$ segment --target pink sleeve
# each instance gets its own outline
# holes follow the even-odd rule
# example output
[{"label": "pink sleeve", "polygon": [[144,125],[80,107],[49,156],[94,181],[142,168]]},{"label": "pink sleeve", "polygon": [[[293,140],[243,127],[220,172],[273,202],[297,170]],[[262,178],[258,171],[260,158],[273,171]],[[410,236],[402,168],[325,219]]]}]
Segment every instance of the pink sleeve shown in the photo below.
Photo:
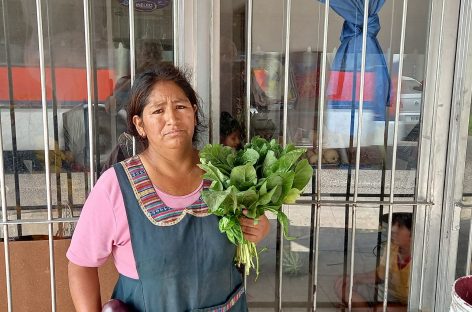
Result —
[{"label": "pink sleeve", "polygon": [[112,204],[109,197],[110,190],[110,186],[113,182],[113,170],[109,170],[102,175],[94,187],[86,200],[72,238],[71,244],[67,253],[67,258],[76,265],[87,267],[98,267],[104,264],[111,253],[113,245],[116,241],[116,222]]}]

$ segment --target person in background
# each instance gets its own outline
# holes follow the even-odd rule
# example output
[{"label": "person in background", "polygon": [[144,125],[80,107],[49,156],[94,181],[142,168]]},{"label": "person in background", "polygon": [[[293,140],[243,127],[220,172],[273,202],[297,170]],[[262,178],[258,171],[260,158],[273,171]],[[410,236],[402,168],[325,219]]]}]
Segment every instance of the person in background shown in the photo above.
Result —
[{"label": "person in background", "polygon": [[[69,282],[72,298],[77,311],[95,312],[101,310],[100,287],[97,270],[112,253],[116,268],[120,274],[112,296],[124,302],[131,311],[206,311],[215,310],[248,311],[242,276],[234,263],[236,248],[219,230],[218,217],[209,213],[208,208],[200,196],[201,191],[209,187],[210,183],[202,178],[203,172],[199,167],[199,154],[194,145],[202,129],[201,116],[198,98],[185,74],[171,64],[161,64],[156,67],[148,69],[137,76],[132,88],[127,113],[129,132],[145,146],[141,153],[115,165],[100,177],[87,199],[82,211],[67,254],[69,261]],[[268,217],[262,216],[256,225],[253,220],[244,217],[240,220],[245,239],[257,243],[269,233]]]},{"label": "person in background", "polygon": [[[115,85],[113,96],[110,96],[111,100],[107,101],[107,111],[112,111],[111,106],[114,106],[113,110],[117,113],[117,130],[119,134],[116,144],[105,161],[101,166],[100,174],[102,174],[116,163],[133,156],[133,141],[132,136],[125,131],[126,125],[124,125],[126,118],[126,109],[130,101],[131,77],[129,74],[118,79]],[[160,43],[155,40],[143,40],[138,41],[136,57],[137,62],[136,71],[136,75],[150,68],[159,65],[162,61],[162,48]],[[145,148],[138,139],[135,143],[136,154],[140,152]]]},{"label": "person in background", "polygon": [[[411,252],[412,214],[405,212],[393,213],[392,220],[392,227],[389,272],[388,295],[387,299],[388,303],[388,311],[407,311],[408,296],[409,288],[409,279],[411,267]],[[382,311],[383,303],[384,285],[376,285],[376,280],[385,281],[386,254],[386,250],[383,250],[379,265],[375,271],[371,272],[354,274],[352,298],[352,306],[357,311]],[[335,291],[339,299],[343,301],[343,304],[347,307],[348,303],[349,289],[349,278],[343,277],[339,277],[335,284]],[[376,286],[380,299],[375,299],[373,303],[367,299],[372,293]],[[388,215],[384,215],[384,222],[388,222]]]},{"label": "person in background", "polygon": [[235,119],[227,112],[222,112],[220,118],[220,143],[224,145],[228,146],[236,150],[241,148],[242,142],[241,138],[243,133],[242,128],[236,119]]}]

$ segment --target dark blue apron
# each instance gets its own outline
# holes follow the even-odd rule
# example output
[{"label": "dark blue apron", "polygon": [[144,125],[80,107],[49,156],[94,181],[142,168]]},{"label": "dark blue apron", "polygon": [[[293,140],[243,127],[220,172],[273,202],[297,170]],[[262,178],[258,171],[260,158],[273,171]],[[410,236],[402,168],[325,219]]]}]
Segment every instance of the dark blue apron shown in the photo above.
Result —
[{"label": "dark blue apron", "polygon": [[[136,311],[236,311],[247,311],[247,304],[242,281],[242,276],[235,266],[233,260],[236,248],[219,229],[217,216],[208,215],[208,209],[201,199],[183,210],[169,208],[160,200],[139,158],[133,157],[114,166],[118,179],[123,197],[130,229],[131,241],[139,278],[138,280],[120,275],[112,297],[124,302]],[[204,187],[209,187],[208,183],[204,181]]]}]

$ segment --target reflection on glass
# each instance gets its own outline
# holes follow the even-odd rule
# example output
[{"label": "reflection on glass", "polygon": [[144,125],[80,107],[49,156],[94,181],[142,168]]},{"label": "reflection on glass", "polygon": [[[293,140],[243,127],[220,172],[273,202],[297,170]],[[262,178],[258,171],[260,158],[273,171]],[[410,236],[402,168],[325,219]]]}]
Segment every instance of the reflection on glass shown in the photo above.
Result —
[{"label": "reflection on glass", "polygon": [[[98,10],[103,10],[103,17],[109,9],[111,20],[106,22],[112,24],[112,31],[104,34],[105,51],[109,53],[104,55],[108,70],[113,73],[112,82],[114,83],[113,90],[108,90],[106,85],[98,85],[98,92],[104,94],[103,100],[99,100],[98,110],[96,114],[95,125],[97,129],[97,155],[98,172],[102,173],[116,163],[133,155],[133,139],[127,132],[126,109],[129,102],[129,94],[131,85],[130,66],[129,62],[130,56],[129,18],[127,1],[113,1],[110,8],[102,8],[100,3],[96,4]],[[172,1],[148,1],[145,8],[143,3],[135,2],[135,42],[136,76],[162,62],[173,63],[173,42]],[[102,19],[96,14],[95,23],[103,23],[107,19]],[[136,152],[139,153],[143,147],[137,140],[136,145]],[[96,29],[96,36],[100,36],[100,29]],[[101,55],[96,54],[95,58],[99,59]]]},{"label": "reflection on glass", "polygon": [[[253,32],[252,40],[251,87],[250,132],[251,136],[258,135],[270,140],[271,139],[281,142],[283,127],[283,116],[285,61],[284,53],[285,47],[284,32],[285,9],[283,1],[275,1],[259,0],[253,2],[253,27],[251,31]],[[293,106],[296,96],[294,92],[293,80],[290,79],[288,97],[288,104],[289,108]]]},{"label": "reflection on glass", "polygon": [[[366,308],[374,306],[382,307],[385,291],[387,291],[387,301],[389,306],[402,307],[406,309],[408,301],[409,281],[411,262],[412,212],[394,212],[392,220],[392,231],[389,263],[387,263],[387,246],[386,242],[382,244],[380,259],[376,254],[376,261],[374,269],[366,272],[357,269],[353,277],[352,307],[362,307]],[[335,291],[337,296],[343,305],[347,306],[349,293],[349,275],[342,275],[335,282]],[[363,241],[367,239],[367,235],[360,233],[356,242],[357,246],[360,250],[356,254],[356,261],[369,261],[361,256]],[[385,284],[385,277],[386,267],[388,267],[389,274],[388,287]],[[383,224],[386,229],[388,220],[388,216],[386,213],[382,218]],[[375,253],[379,248],[374,248]]]},{"label": "reflection on glass", "polygon": [[[0,47],[0,85],[10,87],[0,90],[0,107],[1,111],[5,174],[9,219],[47,219],[47,205],[45,168],[47,162],[50,168],[51,196],[54,218],[64,218],[78,215],[90,189],[89,181],[90,171],[89,120],[85,55],[85,45],[83,1],[46,0],[42,7],[44,48],[46,76],[48,133],[49,137],[49,159],[45,159],[43,134],[37,24],[36,19],[36,4],[34,0],[8,1],[2,2],[1,13],[5,12],[8,20],[1,23]],[[131,140],[124,133],[126,129],[126,116],[125,112],[130,85],[129,72],[129,38],[128,5],[123,1],[99,1],[93,3],[90,9],[92,62],[92,105],[94,113],[96,172],[100,172],[109,159],[113,148],[119,156],[113,161],[128,157],[132,152]],[[149,7],[139,7],[142,3],[135,2],[137,9],[135,17],[137,54],[136,59],[138,72],[162,61],[173,62],[173,36],[172,1],[150,1],[156,4]],[[12,227],[12,236],[19,237],[27,234],[20,225]],[[66,229],[60,224],[54,231],[61,234]],[[8,68],[12,72],[12,85],[8,80]],[[3,31],[4,25],[8,26],[6,39]],[[6,55],[7,48],[10,56],[8,64]]]},{"label": "reflection on glass", "polygon": [[[227,112],[243,125],[249,113],[251,118],[250,134],[281,140],[283,124],[284,74],[288,69],[289,87],[286,95],[288,101],[287,142],[308,148],[306,157],[314,167],[321,161],[320,181],[313,181],[313,189],[305,191],[315,196],[316,184],[321,185],[322,200],[352,201],[354,197],[355,163],[359,160],[358,200],[388,201],[392,182],[394,129],[398,81],[403,82],[400,92],[394,200],[414,200],[416,184],[416,169],[423,90],[425,49],[427,40],[429,5],[410,6],[407,13],[397,1],[369,0],[369,26],[362,27],[365,0],[330,0],[328,25],[324,25],[325,1],[302,0],[291,3],[290,61],[289,68],[285,68],[285,6],[279,2],[254,0],[253,11],[250,112],[244,112],[245,84],[244,66],[245,12],[244,1],[221,1],[220,55],[221,61],[220,104],[221,112]],[[321,223],[316,307],[336,309],[343,301],[333,291],[337,277],[345,277],[349,274],[352,218],[348,208],[324,206],[320,207]],[[309,302],[309,265],[311,217],[313,210],[306,206],[288,207],[293,219],[290,229],[297,238],[293,241],[284,241],[282,265],[282,304],[285,309],[301,309]],[[382,284],[382,263],[386,249],[386,229],[378,230],[386,208],[379,205],[377,209],[358,211],[355,254],[355,272],[360,274],[370,272],[374,282],[360,287],[372,291],[363,298],[373,305],[381,302],[384,288]],[[397,283],[396,271],[409,271],[408,253],[409,241],[401,247],[392,247],[389,301],[396,299],[401,305],[406,302],[404,285],[408,290],[408,282]],[[356,159],[359,102],[361,95],[360,85],[363,29],[367,31],[366,67],[363,94],[363,124],[361,140],[360,158]],[[265,300],[253,299],[253,308],[267,306],[268,293],[277,291],[277,277],[261,277],[267,285],[258,296]],[[401,26],[403,14],[407,17],[402,78],[399,77]],[[322,69],[323,36],[327,32],[327,67]],[[322,91],[325,96],[324,119],[320,126],[318,121]],[[321,71],[326,70],[325,89],[321,90]],[[317,139],[323,126],[322,143]],[[318,156],[318,147],[321,143],[323,153]],[[276,274],[276,268],[271,268],[270,273]]]}]

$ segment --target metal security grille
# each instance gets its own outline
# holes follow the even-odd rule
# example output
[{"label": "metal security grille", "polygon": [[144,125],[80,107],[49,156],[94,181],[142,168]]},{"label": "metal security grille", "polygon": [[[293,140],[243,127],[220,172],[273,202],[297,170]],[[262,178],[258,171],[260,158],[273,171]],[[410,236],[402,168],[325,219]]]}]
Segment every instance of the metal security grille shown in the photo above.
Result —
[{"label": "metal security grille", "polygon": [[[225,34],[219,27],[224,20],[220,10],[226,1],[170,1],[171,10],[152,18],[134,10],[137,0],[121,1],[107,0],[100,4],[87,0],[70,2],[82,9],[71,14],[80,17],[80,41],[83,46],[83,63],[71,67],[56,49],[73,43],[55,38],[54,0],[17,1],[1,0],[0,77],[6,91],[0,90],[1,127],[0,132],[0,171],[1,219],[5,269],[6,308],[13,311],[13,286],[11,245],[15,239],[27,235],[30,226],[43,225],[47,232],[49,269],[50,311],[58,310],[56,263],[54,251],[56,233],[78,220],[77,215],[87,194],[97,179],[102,161],[102,132],[104,106],[113,115],[112,126],[116,128],[117,111],[104,94],[118,98],[119,88],[107,85],[109,76],[120,77],[117,73],[109,73],[110,66],[119,72],[125,67],[132,85],[137,69],[143,39],[159,35],[163,57],[177,65],[189,64],[195,68],[194,83],[200,94],[212,93],[205,110],[210,112],[210,133],[212,142],[218,142],[219,115],[224,104],[218,96],[227,91],[219,85],[221,55],[218,51],[226,46],[222,39]],[[278,226],[273,241],[275,271],[262,273],[270,281],[263,287],[274,295],[264,299],[256,283],[248,279],[248,292],[254,297],[249,301],[250,309],[284,311],[300,309],[311,311],[337,308],[322,298],[322,244],[327,213],[334,208],[341,212],[343,226],[339,229],[343,239],[341,256],[342,274],[349,281],[345,297],[348,311],[353,309],[353,277],[361,263],[355,253],[362,247],[358,225],[364,211],[373,211],[377,224],[382,224],[382,215],[387,214],[386,238],[376,232],[376,241],[386,240],[385,288],[383,294],[376,293],[385,312],[388,304],[389,272],[393,214],[396,208],[408,207],[413,214],[412,256],[410,278],[409,310],[445,310],[450,278],[441,276],[443,265],[456,266],[445,261],[457,253],[457,241],[448,240],[447,221],[440,207],[450,205],[443,197],[446,187],[450,192],[454,182],[444,186],[447,167],[445,152],[438,152],[441,148],[463,152],[463,147],[448,140],[449,131],[457,131],[448,127],[452,99],[450,87],[454,84],[458,95],[467,84],[457,86],[454,65],[469,69],[468,60],[459,55],[457,65],[453,58],[467,50],[468,44],[456,46],[456,34],[459,20],[462,43],[470,36],[470,2],[465,0],[460,11],[458,4],[441,0],[434,0],[420,4],[426,6],[427,20],[421,21],[427,28],[425,72],[421,100],[428,105],[421,106],[416,129],[418,154],[413,161],[414,189],[404,192],[398,190],[399,183],[398,154],[404,146],[400,144],[400,128],[403,121],[402,86],[412,81],[403,79],[404,72],[410,65],[405,49],[410,21],[415,20],[414,10],[418,3],[412,0],[387,2],[391,13],[390,49],[394,30],[398,33],[397,54],[387,50],[389,71],[396,63],[398,80],[392,94],[391,109],[386,115],[383,137],[383,149],[390,148],[391,165],[377,168],[381,183],[378,192],[368,192],[360,185],[370,176],[363,174],[363,138],[370,125],[365,123],[370,93],[367,44],[370,34],[361,27],[369,24],[369,11],[378,1],[358,1],[363,7],[359,40],[359,75],[352,78],[358,86],[355,111],[352,116],[351,146],[353,163],[342,169],[325,166],[322,160],[328,135],[324,127],[331,96],[328,92],[334,54],[332,41],[333,15],[330,9],[335,0],[321,1],[322,11],[312,14],[318,26],[317,34],[319,46],[319,86],[312,111],[300,113],[314,115],[315,134],[310,147],[319,156],[310,188],[295,205],[283,207],[295,213],[308,210],[309,220],[305,229],[308,234],[306,289],[302,299],[286,300],[284,285],[290,285],[290,279],[284,272],[284,261],[291,251]],[[258,8],[269,14],[273,6],[282,5],[283,19],[280,35],[283,39],[280,51],[274,53],[285,70],[281,71],[280,84],[281,95],[275,119],[278,133],[273,136],[284,145],[293,143],[290,116],[295,109],[291,93],[294,85],[294,73],[289,70],[295,62],[292,46],[298,39],[300,11],[297,1],[286,0],[280,1],[246,0],[237,13],[241,19],[233,22],[241,26],[240,41],[244,43],[243,52],[235,57],[245,72],[237,78],[242,90],[242,116],[247,141],[256,133],[255,105],[254,91],[258,82],[254,75],[255,64],[260,61],[260,38],[272,33],[261,29],[260,16],[254,20]],[[61,136],[74,119],[65,119],[65,109],[83,118],[81,134],[84,146],[71,163],[80,164],[79,169],[60,164],[68,162],[68,149]],[[16,122],[28,109],[37,111],[41,121],[41,147],[23,148],[22,126]],[[17,94],[23,71],[35,66],[37,82],[28,80],[31,88],[37,87],[37,98],[19,99]],[[63,80],[73,74],[85,77],[74,100],[63,100],[60,93]],[[13,19],[29,19],[34,20],[30,47],[14,31]],[[330,176],[339,176],[345,191],[327,189],[325,183]],[[464,272],[470,274],[472,231],[471,222]],[[14,49],[22,44],[31,55],[27,61],[18,61],[20,53]],[[26,200],[24,194],[28,192],[37,197],[44,197],[44,201]],[[36,157],[42,159],[44,168],[35,170]],[[100,55],[100,36],[108,45]],[[112,133],[108,143],[116,144],[118,139],[116,133]],[[376,265],[380,260],[380,247],[376,246]],[[29,149],[35,158],[26,158],[24,149]],[[45,188],[24,188],[33,182]],[[455,206],[467,210],[471,208],[464,202]],[[439,245],[451,247],[451,252],[439,250]],[[24,1],[22,17],[16,6]],[[114,58],[113,66],[100,62]],[[163,32],[165,27],[171,28],[172,36]],[[276,20],[265,21],[275,28]],[[26,211],[43,213],[25,216]],[[98,24],[100,20],[107,20],[105,25]],[[133,154],[137,147],[132,143]]]},{"label": "metal security grille", "polygon": [[[311,217],[308,297],[305,303],[283,302],[282,297],[283,286],[282,262],[284,250],[282,232],[279,224],[277,228],[277,249],[275,300],[275,311],[281,311],[285,308],[294,307],[305,307],[310,311],[317,310],[319,262],[320,219],[320,212],[327,207],[337,206],[345,208],[347,218],[351,227],[350,244],[349,276],[348,307],[349,312],[352,307],[353,284],[355,268],[357,209],[362,208],[377,207],[386,208],[388,213],[388,221],[385,274],[385,289],[383,297],[383,311],[387,310],[387,298],[389,282],[390,255],[392,228],[392,216],[394,207],[412,205],[415,213],[417,209],[429,210],[432,205],[432,201],[420,201],[415,194],[407,194],[412,200],[408,201],[396,199],[395,186],[396,163],[399,137],[398,132],[402,79],[399,79],[396,91],[396,98],[394,118],[392,165],[390,172],[390,186],[386,194],[376,194],[383,200],[359,200],[359,174],[360,170],[363,123],[363,115],[366,68],[366,54],[367,31],[363,31],[362,38],[360,77],[360,84],[357,130],[356,157],[354,173],[353,190],[352,195],[349,191],[344,194],[335,194],[346,198],[345,200],[323,200],[321,176],[324,169],[320,160],[318,161],[312,186],[312,192],[306,195],[312,196],[312,200],[299,200],[297,204],[302,205],[311,205]],[[326,97],[328,65],[327,66],[330,0],[325,0],[325,7],[322,46],[320,78],[320,91],[318,107],[318,125],[323,125]],[[247,0],[246,84],[246,100],[251,98],[251,89],[253,80],[251,76],[251,65],[253,28],[253,0]],[[291,17],[292,1],[288,0],[284,2],[285,33],[284,38],[284,69],[290,69]],[[283,115],[282,136],[283,144],[287,145],[287,128],[289,104],[289,70],[285,70],[283,80]],[[408,10],[408,0],[404,0],[402,9],[398,70],[398,77],[402,77],[404,53],[406,22]],[[250,113],[253,103],[246,101],[247,105],[246,110],[246,138],[250,141],[251,118]],[[323,155],[323,126],[318,126],[318,155]],[[363,25],[368,25],[369,7],[370,1],[364,1],[364,7]],[[261,307],[266,305],[256,302],[252,303],[254,307]],[[419,246],[414,252],[421,253],[423,247]],[[383,177],[387,174],[384,166],[382,173]],[[422,288],[423,278],[418,286]],[[417,259],[425,259],[424,255]]]},{"label": "metal security grille", "polygon": [[[162,10],[150,17],[140,11],[139,19],[135,18],[135,1],[106,1],[102,3],[92,3],[88,0],[63,3],[84,9],[72,13],[82,19],[82,38],[77,38],[79,48],[83,48],[85,63],[75,62],[70,69],[67,61],[53,46],[58,40],[53,31],[60,32],[57,26],[59,17],[57,6],[61,7],[61,2],[45,0],[13,2],[8,0],[3,0],[1,4],[2,20],[1,48],[2,85],[8,92],[2,92],[2,107],[8,109],[11,122],[2,115],[1,123],[10,122],[8,134],[0,133],[0,170],[2,243],[4,251],[6,302],[3,303],[9,312],[22,307],[22,302],[13,303],[13,284],[12,267],[16,259],[11,256],[12,240],[23,239],[26,228],[36,225],[46,225],[49,254],[50,311],[56,311],[58,302],[56,281],[55,236],[70,224],[77,222],[77,210],[81,209],[81,198],[88,193],[96,181],[102,154],[99,138],[102,134],[103,112],[99,111],[105,99],[101,93],[104,86],[100,76],[114,74],[107,68],[100,68],[97,35],[100,31],[97,21],[97,12],[104,7],[109,42],[120,50],[124,41],[128,46],[129,56],[121,55],[115,70],[121,61],[129,64],[130,81],[131,85],[136,72],[136,35],[135,24],[139,22],[141,36],[155,36],[148,27],[153,18],[172,22],[163,25],[172,29],[170,40],[164,34],[159,47],[162,58],[178,63],[175,57],[178,37],[173,36],[179,26],[179,6],[170,1],[154,4],[153,10],[168,6],[170,14],[161,14]],[[25,181],[20,162],[25,163],[31,174],[38,170],[36,160],[22,159],[21,155],[26,154],[30,157],[31,151],[20,150],[18,141],[24,139],[17,131],[26,125],[14,122],[29,108],[37,110],[38,106],[41,112],[31,117],[41,116],[42,129],[34,129],[28,135],[34,136],[40,132],[43,142],[43,150],[32,152],[43,161],[43,180],[38,183],[37,174],[32,174],[32,179]],[[71,160],[64,156],[60,141],[68,139],[70,144],[74,144],[69,137],[59,138],[59,134],[64,135],[58,125],[66,126],[63,113],[59,108],[72,108],[70,123],[82,120],[77,129],[83,141],[83,153],[79,161],[82,165],[79,170],[63,164]],[[22,19],[20,13],[26,15],[34,12],[36,26],[30,27],[37,32],[28,37],[36,46],[38,64],[32,65],[26,60],[19,60],[18,55],[10,50],[16,48],[14,43],[22,40],[21,34],[12,31],[13,18]],[[20,197],[26,197],[28,185],[33,189],[39,185],[45,185],[45,205],[26,205],[21,203]],[[39,79],[39,83],[26,86],[33,90],[26,96],[18,95],[22,71],[37,71],[34,77]],[[60,94],[61,79],[71,79],[70,83],[82,83],[80,93],[76,100],[72,94],[64,100]],[[7,202],[7,182],[14,185],[15,205]],[[128,15],[126,29],[122,30],[125,16],[121,13],[125,8]],[[71,78],[74,74],[85,78],[82,82]],[[37,99],[34,89],[36,85],[40,87]],[[112,143],[116,143],[116,135],[111,134]],[[5,142],[6,135],[11,136],[11,142]],[[13,148],[5,153],[5,144]],[[110,37],[112,32],[118,34],[115,39]],[[41,229],[29,230],[34,235]],[[15,219],[10,212],[13,208],[16,213]],[[36,196],[41,197],[41,186]],[[67,27],[67,22],[61,21],[63,27]],[[53,200],[53,190],[58,196]],[[47,285],[35,285],[44,289]],[[32,216],[23,216],[32,211]],[[27,81],[31,81],[31,77],[26,76]],[[64,133],[71,136],[76,133]]]}]

